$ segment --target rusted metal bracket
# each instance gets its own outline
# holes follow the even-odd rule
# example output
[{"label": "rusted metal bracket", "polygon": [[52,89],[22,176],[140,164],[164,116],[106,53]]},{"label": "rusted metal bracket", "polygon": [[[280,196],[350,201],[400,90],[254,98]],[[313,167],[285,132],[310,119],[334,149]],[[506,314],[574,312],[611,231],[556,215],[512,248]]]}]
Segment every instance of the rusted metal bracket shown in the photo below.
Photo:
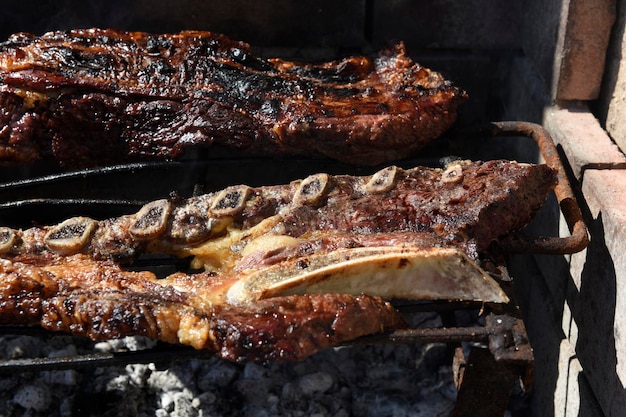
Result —
[{"label": "rusted metal bracket", "polygon": [[522,388],[528,389],[532,383],[534,359],[532,349],[528,340],[522,319],[506,315],[489,314],[486,318],[486,328],[489,334],[488,339],[488,348],[479,346],[472,347],[467,357],[460,346],[456,349],[453,361],[453,369],[458,392],[453,417],[471,417],[479,415],[485,417],[502,417],[505,413],[516,381],[520,381]]},{"label": "rusted metal bracket", "polygon": [[466,360],[459,347],[455,356],[455,364],[460,365],[455,372],[459,381],[457,382],[458,392],[456,404],[451,417],[501,417],[505,415],[508,403],[512,393],[517,376],[516,372],[507,365],[496,360],[487,348],[472,348]]},{"label": "rusted metal bracket", "polygon": [[532,384],[534,369],[534,357],[532,348],[529,341],[523,320],[519,318],[508,315],[499,315],[491,314],[486,317],[486,326],[490,331],[488,343],[489,348],[495,360],[505,365],[511,369],[515,369],[520,376],[520,380],[524,389],[529,389]]}]

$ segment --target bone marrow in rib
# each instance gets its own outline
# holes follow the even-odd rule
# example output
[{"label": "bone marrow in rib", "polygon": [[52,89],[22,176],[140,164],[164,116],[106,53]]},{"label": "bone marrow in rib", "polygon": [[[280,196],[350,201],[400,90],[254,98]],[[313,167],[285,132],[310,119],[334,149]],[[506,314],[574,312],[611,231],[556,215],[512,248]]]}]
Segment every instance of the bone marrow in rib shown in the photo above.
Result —
[{"label": "bone marrow in rib", "polygon": [[390,166],[375,173],[368,181],[365,186],[366,192],[371,193],[383,193],[388,191],[392,189],[395,185],[397,178],[398,168],[394,166]]},{"label": "bone marrow in rib", "polygon": [[76,217],[65,221],[49,230],[44,238],[46,246],[52,250],[61,253],[74,253],[80,251],[89,241],[96,226],[96,222],[90,218],[80,217]]},{"label": "bone marrow in rib", "polygon": [[165,200],[159,200],[147,204],[137,213],[136,218],[129,228],[129,232],[135,237],[140,238],[148,238],[157,236],[164,232],[168,221],[171,209],[171,205],[169,201]]},{"label": "bone marrow in rib", "polygon": [[96,29],[49,32],[39,37],[24,33],[11,36],[0,48],[0,163],[30,163],[42,158],[54,159],[66,167],[83,167],[135,160],[179,157],[188,146],[218,144],[252,154],[323,156],[351,163],[375,165],[408,156],[445,132],[455,121],[458,108],[467,95],[439,74],[411,61],[401,44],[374,57],[353,57],[313,65],[255,57],[248,45],[214,33],[188,31],[175,34],[155,34]]}]

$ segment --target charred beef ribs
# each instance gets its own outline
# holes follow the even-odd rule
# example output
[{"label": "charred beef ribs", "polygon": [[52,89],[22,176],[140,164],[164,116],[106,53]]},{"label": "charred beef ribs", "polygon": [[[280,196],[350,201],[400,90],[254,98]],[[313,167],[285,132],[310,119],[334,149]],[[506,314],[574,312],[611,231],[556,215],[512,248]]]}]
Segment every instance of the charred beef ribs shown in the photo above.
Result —
[{"label": "charred beef ribs", "polygon": [[[326,347],[363,335],[397,328],[404,324],[396,311],[377,294],[359,295],[349,288],[345,293],[287,294],[249,299],[230,298],[233,289],[250,278],[290,279],[308,272],[307,279],[318,280],[334,274],[353,283],[379,275],[386,279],[399,274],[410,264],[432,266],[432,250],[437,256],[451,254],[460,262],[449,267],[444,275],[427,276],[423,298],[452,297],[490,301],[473,292],[474,284],[490,292],[498,285],[481,282],[491,278],[478,274],[471,284],[464,271],[480,269],[473,264],[494,240],[524,226],[544,202],[556,181],[555,171],[545,165],[533,165],[504,161],[475,162],[457,161],[442,169],[420,167],[406,170],[391,166],[366,177],[316,174],[291,184],[253,188],[235,185],[222,191],[186,199],[159,200],[147,204],[135,214],[99,221],[83,217],[72,218],[57,225],[20,230],[0,228],[0,323],[35,325],[100,339],[140,334],[166,341],[215,350],[220,356],[233,360],[300,359]],[[159,279],[150,271],[132,271],[125,266],[144,253],[168,254],[183,258],[195,257],[190,267],[202,272],[180,271]],[[392,255],[384,265],[367,257],[371,254]]]},{"label": "charred beef ribs", "polygon": [[156,158],[177,158],[192,144],[220,144],[256,155],[285,155],[324,156],[351,163],[373,165],[406,157],[446,131],[455,120],[457,107],[465,100],[466,94],[439,74],[410,61],[402,44],[373,58],[359,56],[317,64],[303,64],[276,59],[262,59],[254,55],[248,45],[217,34],[191,31],[164,35],[95,29],[47,33],[40,37],[22,33],[14,35],[0,46],[0,164],[25,164],[41,159],[54,159],[66,167],[82,167]]}]

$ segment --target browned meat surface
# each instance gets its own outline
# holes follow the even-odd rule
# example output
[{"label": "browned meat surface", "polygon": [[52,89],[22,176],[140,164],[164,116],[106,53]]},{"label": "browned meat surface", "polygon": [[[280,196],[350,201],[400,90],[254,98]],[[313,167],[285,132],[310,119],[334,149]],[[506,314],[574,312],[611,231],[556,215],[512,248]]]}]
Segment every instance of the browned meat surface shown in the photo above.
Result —
[{"label": "browned meat surface", "polygon": [[[131,259],[143,253],[151,252],[202,256],[209,263],[214,256],[223,265],[226,259],[242,256],[230,250],[224,251],[221,245],[232,246],[239,241],[239,247],[268,235],[287,244],[275,243],[287,250],[318,251],[324,245],[331,248],[380,245],[397,246],[409,242],[426,241],[428,247],[435,244],[474,245],[482,252],[495,240],[525,226],[543,204],[556,182],[555,172],[546,165],[534,165],[499,160],[484,162],[456,161],[445,169],[421,167],[405,170],[391,166],[371,176],[359,176],[317,174],[291,184],[253,188],[243,185],[187,199],[161,200],[149,203],[136,214],[98,221],[85,218],[71,219],[59,225],[15,231],[14,243],[6,248],[6,253],[37,253],[51,249],[61,253],[86,253],[97,259]],[[277,248],[272,247],[273,256],[278,256]]]},{"label": "browned meat surface", "polygon": [[[397,263],[402,270],[410,260],[421,260],[419,250],[431,248],[462,248],[470,257],[460,263],[470,263],[495,240],[524,226],[541,206],[555,184],[555,172],[547,166],[503,161],[475,162],[457,161],[442,169],[419,167],[407,170],[391,166],[367,177],[316,174],[291,184],[253,188],[237,185],[218,192],[187,199],[162,200],[148,203],[135,214],[99,221],[79,216],[57,225],[20,230],[0,228],[0,323],[41,324],[45,327],[100,339],[140,334],[166,341],[216,350],[221,356],[233,360],[299,359],[322,348],[363,335],[393,329],[402,323],[391,306],[374,297],[335,294],[278,296],[251,302],[228,294],[243,279],[267,272],[290,277],[326,261],[348,266],[363,249],[373,248],[387,255],[387,248],[398,249]],[[203,272],[176,272],[160,280],[150,271],[132,272],[120,267],[147,252],[194,259],[190,266]],[[426,292],[448,294],[450,282],[466,287],[462,276],[439,287],[436,281]],[[368,274],[368,263],[356,267]]]},{"label": "browned meat surface", "polygon": [[410,155],[449,128],[456,118],[456,109],[466,98],[465,93],[436,73],[411,61],[401,45],[374,58],[356,57],[317,64],[304,64],[256,57],[247,44],[231,40],[222,35],[203,32],[187,32],[163,35],[95,29],[48,33],[40,37],[18,33],[0,46],[0,163],[30,163],[42,158],[53,158],[66,167],[81,167],[133,160],[177,157],[189,146],[219,144],[253,154],[325,156],[352,163],[373,165]]},{"label": "browned meat surface", "polygon": [[202,274],[158,280],[149,272],[125,272],[112,262],[92,261],[81,254],[68,257],[51,257],[35,259],[19,258],[10,261],[0,259],[0,323],[40,325],[49,330],[68,332],[98,340],[104,340],[133,335],[142,335],[167,342],[188,344],[198,349],[211,349],[222,358],[234,361],[300,360],[323,349],[360,336],[396,329],[404,325],[401,316],[391,305],[375,297],[337,294],[279,297],[239,306],[211,302],[211,293],[219,290],[222,282],[208,275]]}]

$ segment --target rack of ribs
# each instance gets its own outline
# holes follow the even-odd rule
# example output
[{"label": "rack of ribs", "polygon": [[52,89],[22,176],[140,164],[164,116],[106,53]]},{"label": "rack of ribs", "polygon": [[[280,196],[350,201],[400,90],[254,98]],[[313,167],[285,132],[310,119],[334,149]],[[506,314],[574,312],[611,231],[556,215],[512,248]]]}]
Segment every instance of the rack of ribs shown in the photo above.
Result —
[{"label": "rack of ribs", "polygon": [[354,164],[375,165],[409,156],[449,129],[456,119],[458,106],[466,99],[466,93],[436,73],[412,61],[401,44],[374,57],[357,56],[323,63],[301,63],[255,57],[249,45],[218,34],[190,31],[173,34],[155,34],[97,29],[49,32],[39,37],[23,33],[13,35],[0,46],[0,164],[29,164],[41,159],[53,159],[66,168],[77,168],[160,158],[177,158],[193,145],[217,145],[255,155],[286,155],[323,156]]},{"label": "rack of ribs", "polygon": [[[255,187],[240,185],[186,199],[176,197],[147,203],[137,213],[101,220],[78,216],[55,225],[18,230],[0,227],[0,323],[31,325],[87,336],[96,340],[139,334],[168,342],[215,350],[220,357],[235,361],[256,360],[301,359],[324,348],[368,334],[389,331],[404,326],[401,316],[388,301],[394,299],[439,299],[505,303],[509,300],[498,283],[480,267],[481,258],[493,242],[527,225],[556,184],[556,171],[547,166],[499,160],[486,162],[452,161],[444,169],[420,167],[405,170],[391,165],[369,176],[331,175],[320,173],[283,185]],[[151,254],[167,255],[190,260],[189,269],[162,277],[129,268],[137,258]]]}]

